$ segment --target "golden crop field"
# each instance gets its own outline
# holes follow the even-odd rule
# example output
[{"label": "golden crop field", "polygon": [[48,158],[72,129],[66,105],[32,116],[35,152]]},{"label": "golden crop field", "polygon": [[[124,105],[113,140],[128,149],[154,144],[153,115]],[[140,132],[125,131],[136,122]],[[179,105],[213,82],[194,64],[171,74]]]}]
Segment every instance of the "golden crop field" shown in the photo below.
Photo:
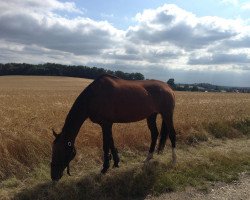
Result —
[{"label": "golden crop field", "polygon": [[[51,154],[51,144],[54,138],[52,135],[52,127],[59,133],[62,127],[66,116],[71,106],[78,95],[92,80],[78,78],[58,77],[43,77],[8,76],[4,77],[0,77],[0,182],[1,180],[0,196],[7,197],[12,188],[19,187],[20,190],[25,187],[25,182],[32,176],[49,179],[49,166]],[[240,130],[241,124],[248,123],[245,133],[249,134],[250,104],[250,94],[226,93],[208,93],[176,92],[176,108],[174,117],[175,125],[177,132],[177,147],[186,144],[193,144],[209,140],[214,137],[210,132],[217,128],[222,131],[230,132],[229,138],[235,138],[246,137]],[[72,164],[72,169],[78,173],[78,177],[85,174],[94,169],[99,169],[102,164],[102,136],[100,127],[87,120],[82,127],[76,140],[77,155]],[[150,144],[150,135],[145,121],[141,121],[136,123],[120,124],[115,124],[113,128],[114,140],[119,151],[124,157],[122,161],[124,163],[131,159],[136,161],[141,159],[137,156],[146,155]],[[37,172],[38,169],[44,168],[43,171]]]}]

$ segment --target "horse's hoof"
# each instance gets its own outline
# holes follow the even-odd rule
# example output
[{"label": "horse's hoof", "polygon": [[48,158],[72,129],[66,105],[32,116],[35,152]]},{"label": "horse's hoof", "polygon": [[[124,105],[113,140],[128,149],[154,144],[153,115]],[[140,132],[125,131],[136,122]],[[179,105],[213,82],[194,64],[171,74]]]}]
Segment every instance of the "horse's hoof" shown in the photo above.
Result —
[{"label": "horse's hoof", "polygon": [[175,167],[176,165],[176,161],[172,161],[172,167]]},{"label": "horse's hoof", "polygon": [[144,160],[142,163],[145,165],[147,165],[149,162],[150,161]]},{"label": "horse's hoof", "polygon": [[115,164],[114,163],[113,168],[119,168],[118,162],[117,164]]},{"label": "horse's hoof", "polygon": [[102,174],[105,174],[108,170],[108,168],[103,168],[101,171]]},{"label": "horse's hoof", "polygon": [[150,160],[152,160],[147,158],[142,162],[145,164],[149,163]]},{"label": "horse's hoof", "polygon": [[152,158],[153,160],[153,153],[148,153],[148,157],[147,155],[146,159],[142,162],[146,163],[150,161]]},{"label": "horse's hoof", "polygon": [[158,155],[163,154],[163,149],[158,149],[157,152]]},{"label": "horse's hoof", "polygon": [[172,160],[172,166],[175,167],[176,165],[176,158]]}]

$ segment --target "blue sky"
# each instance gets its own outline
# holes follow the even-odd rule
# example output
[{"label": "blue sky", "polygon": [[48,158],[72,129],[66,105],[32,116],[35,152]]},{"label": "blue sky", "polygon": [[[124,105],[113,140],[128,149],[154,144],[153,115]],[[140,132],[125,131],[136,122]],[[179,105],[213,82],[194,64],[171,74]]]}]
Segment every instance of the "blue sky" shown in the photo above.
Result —
[{"label": "blue sky", "polygon": [[12,62],[41,63],[52,62],[64,64],[93,66],[129,72],[141,72],[147,77],[166,81],[170,78],[174,78],[176,82],[189,83],[205,82],[222,85],[241,86],[250,86],[250,2],[235,0],[209,0],[205,1],[195,0],[186,1],[138,0],[112,0],[74,1],[66,0],[62,1],[56,0],[30,0],[24,1],[16,0],[0,1],[0,63]]},{"label": "blue sky", "polygon": [[246,18],[250,18],[250,13],[248,9],[241,9],[241,6],[248,1],[228,1],[208,0],[204,1],[198,0],[188,0],[190,1],[178,0],[169,1],[163,0],[111,0],[105,1],[101,0],[85,1],[76,0],[78,1],[74,1],[77,6],[84,11],[84,16],[86,16],[96,20],[107,20],[115,25],[115,26],[123,29],[129,26],[134,24],[133,18],[137,13],[141,12],[145,9],[154,9],[165,4],[174,4],[179,6],[179,7],[191,12],[200,17],[203,16],[215,16],[234,19],[239,17]]}]

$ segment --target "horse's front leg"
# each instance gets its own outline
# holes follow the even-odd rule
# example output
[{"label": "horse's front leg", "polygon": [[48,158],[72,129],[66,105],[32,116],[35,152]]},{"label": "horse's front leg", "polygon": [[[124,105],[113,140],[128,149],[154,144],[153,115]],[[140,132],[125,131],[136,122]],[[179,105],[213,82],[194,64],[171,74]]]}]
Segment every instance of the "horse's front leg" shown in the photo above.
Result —
[{"label": "horse's front leg", "polygon": [[107,172],[107,171],[110,166],[110,156],[109,152],[111,140],[110,138],[112,137],[112,129],[111,131],[112,127],[112,124],[102,124],[101,127],[102,125],[103,141],[103,150],[104,154],[103,169],[102,168],[101,173],[103,173],[103,174]]}]

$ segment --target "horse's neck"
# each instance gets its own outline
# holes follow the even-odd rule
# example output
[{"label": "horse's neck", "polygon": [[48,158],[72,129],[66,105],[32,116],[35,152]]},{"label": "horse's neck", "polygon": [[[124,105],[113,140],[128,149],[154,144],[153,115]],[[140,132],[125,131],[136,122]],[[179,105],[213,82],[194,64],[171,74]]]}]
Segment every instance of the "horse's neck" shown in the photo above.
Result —
[{"label": "horse's neck", "polygon": [[69,141],[74,143],[79,131],[81,127],[81,126],[87,118],[87,112],[86,105],[87,103],[84,98],[83,95],[80,95],[76,100],[73,105],[68,114],[66,118],[64,126],[62,130],[62,134],[64,135],[65,140]]}]

